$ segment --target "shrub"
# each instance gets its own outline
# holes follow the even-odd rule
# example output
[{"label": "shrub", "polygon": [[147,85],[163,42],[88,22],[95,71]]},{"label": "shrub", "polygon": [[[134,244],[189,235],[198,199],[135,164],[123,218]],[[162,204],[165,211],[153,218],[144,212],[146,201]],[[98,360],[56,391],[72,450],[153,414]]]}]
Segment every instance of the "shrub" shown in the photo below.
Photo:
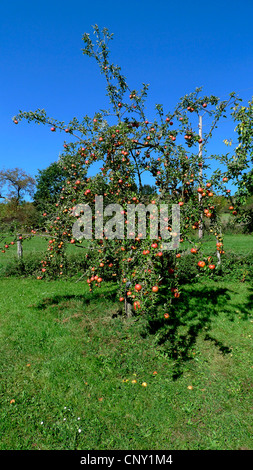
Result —
[{"label": "shrub", "polygon": [[34,254],[29,254],[25,256],[21,259],[15,258],[8,262],[3,269],[1,274],[5,277],[14,276],[34,276],[38,272],[40,268],[41,254],[39,253]]},{"label": "shrub", "polygon": [[222,258],[222,264],[219,270],[218,274],[226,278],[242,281],[249,280],[253,277],[253,253],[245,254],[236,253],[232,251],[228,251]]},{"label": "shrub", "polygon": [[180,262],[177,267],[177,278],[179,283],[181,284],[193,282],[197,280],[197,276],[198,272],[197,263],[193,263],[193,258],[192,254],[186,254],[181,258]]}]

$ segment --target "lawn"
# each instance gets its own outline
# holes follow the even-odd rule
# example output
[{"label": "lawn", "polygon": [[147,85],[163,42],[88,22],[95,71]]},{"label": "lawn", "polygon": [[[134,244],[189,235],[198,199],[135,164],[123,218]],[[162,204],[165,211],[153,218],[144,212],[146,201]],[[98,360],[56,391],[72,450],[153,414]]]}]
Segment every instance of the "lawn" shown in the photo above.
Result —
[{"label": "lawn", "polygon": [[250,283],[208,280],[184,287],[175,316],[171,321],[171,336],[164,343],[162,324],[147,324],[143,318],[126,320],[119,313],[113,284],[106,284],[95,294],[89,292],[85,283],[61,280],[51,282],[28,278],[0,278],[0,325],[1,399],[0,449],[33,449],[132,450],[155,449],[220,450],[252,449],[252,358],[253,290]]},{"label": "lawn", "polygon": [[[253,252],[253,234],[224,234],[224,247],[226,252],[231,251],[242,254],[247,254]],[[204,239],[204,246],[206,251],[215,251],[215,243],[213,238],[210,236]]]}]

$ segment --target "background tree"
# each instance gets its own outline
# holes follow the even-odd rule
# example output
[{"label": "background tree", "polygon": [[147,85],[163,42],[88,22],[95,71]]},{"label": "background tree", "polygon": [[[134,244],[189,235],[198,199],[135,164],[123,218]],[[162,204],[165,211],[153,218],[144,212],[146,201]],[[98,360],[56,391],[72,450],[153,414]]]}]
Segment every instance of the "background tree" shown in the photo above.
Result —
[{"label": "background tree", "polygon": [[157,193],[157,189],[155,185],[143,184],[140,192],[141,192],[142,195],[150,195],[148,196],[152,195],[155,196]]},{"label": "background tree", "polygon": [[13,200],[17,205],[21,202],[25,195],[33,196],[35,188],[36,183],[34,178],[30,175],[26,173],[23,169],[19,168],[13,168],[15,169],[0,170],[0,185],[3,193],[6,186],[6,195],[3,197]]},{"label": "background tree", "polygon": [[66,173],[63,168],[58,162],[54,162],[46,168],[42,170],[38,170],[38,175],[36,175],[36,190],[33,199],[36,207],[40,210],[45,210],[48,204],[56,203],[60,195],[63,186],[66,179]]},{"label": "background tree", "polygon": [[1,184],[0,182],[0,199],[5,199],[6,197],[2,195],[3,193],[3,186],[2,188],[3,184],[4,183]]},{"label": "background tree", "polygon": [[15,200],[11,200],[0,204],[0,232],[10,232],[14,233],[18,231],[24,232],[29,232],[35,228],[40,224],[40,219],[39,214],[37,210],[32,202],[24,201],[21,204],[17,205]]},{"label": "background tree", "polygon": [[0,178],[1,198],[5,200],[0,206],[0,223],[2,231],[10,230],[14,232],[17,230],[31,230],[38,221],[38,214],[32,202],[25,201],[26,194],[32,198],[35,188],[35,179],[21,168],[15,168],[13,169],[2,169],[0,172]]}]

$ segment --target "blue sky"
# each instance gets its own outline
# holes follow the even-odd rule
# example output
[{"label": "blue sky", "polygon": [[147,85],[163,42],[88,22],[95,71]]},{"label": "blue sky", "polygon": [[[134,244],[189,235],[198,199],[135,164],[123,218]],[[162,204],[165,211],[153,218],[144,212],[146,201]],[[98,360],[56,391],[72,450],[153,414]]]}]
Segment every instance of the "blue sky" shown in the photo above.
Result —
[{"label": "blue sky", "polygon": [[[178,2],[169,0],[143,1],[94,1],[76,0],[68,1],[29,0],[0,3],[0,48],[1,54],[0,69],[0,111],[1,133],[0,168],[20,167],[35,176],[38,170],[44,168],[57,159],[66,136],[61,133],[52,133],[49,128],[22,121],[17,127],[12,122],[12,117],[20,110],[33,110],[45,107],[48,115],[67,122],[75,116],[79,118],[87,114],[92,115],[101,108],[106,108],[105,83],[95,63],[81,53],[83,32],[92,32],[91,25],[97,24],[101,27],[107,27],[114,35],[111,47],[113,62],[122,66],[122,71],[131,87],[138,89],[145,83],[150,83],[147,114],[153,117],[155,103],[163,103],[165,111],[171,111],[182,96],[193,91],[197,86],[203,86],[203,94],[213,94],[225,99],[234,90],[246,102],[253,96],[253,0],[207,2],[195,0]],[[233,125],[229,120],[215,133],[211,148],[211,152],[225,152],[224,138],[233,137]]]}]

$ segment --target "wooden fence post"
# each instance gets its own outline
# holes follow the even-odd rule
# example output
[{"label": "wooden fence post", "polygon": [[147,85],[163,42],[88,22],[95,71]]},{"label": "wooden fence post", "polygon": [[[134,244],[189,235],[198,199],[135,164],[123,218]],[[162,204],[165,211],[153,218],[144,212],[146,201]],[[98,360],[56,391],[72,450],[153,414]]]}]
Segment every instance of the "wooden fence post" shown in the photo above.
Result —
[{"label": "wooden fence post", "polygon": [[23,255],[22,239],[22,235],[20,234],[18,234],[17,237],[17,253],[18,259],[21,259]]}]

